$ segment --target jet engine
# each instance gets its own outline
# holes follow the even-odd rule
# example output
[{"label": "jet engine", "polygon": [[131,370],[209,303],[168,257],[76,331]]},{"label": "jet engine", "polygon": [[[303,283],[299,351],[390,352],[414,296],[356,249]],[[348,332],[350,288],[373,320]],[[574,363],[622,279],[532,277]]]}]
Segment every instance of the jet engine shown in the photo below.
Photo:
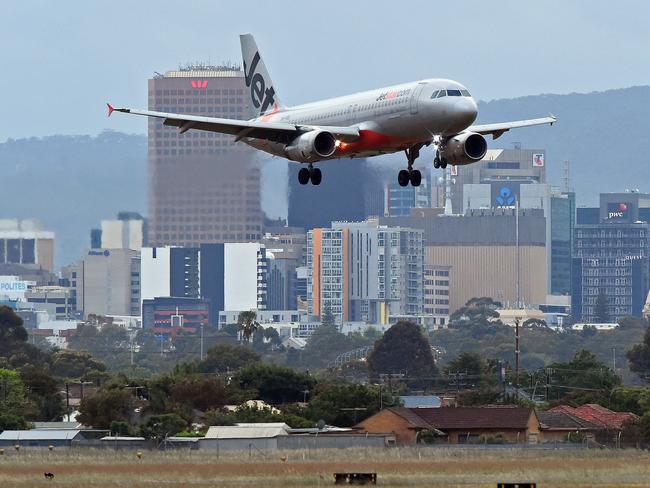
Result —
[{"label": "jet engine", "polygon": [[294,161],[303,162],[314,162],[332,156],[336,150],[336,139],[330,132],[319,130],[314,130],[305,133],[293,140],[289,145],[285,147],[285,153],[287,158]]},{"label": "jet engine", "polygon": [[443,145],[440,150],[440,157],[446,159],[449,164],[458,165],[470,164],[481,160],[485,155],[487,151],[487,143],[485,139],[481,134],[470,132],[463,132],[445,140]]}]

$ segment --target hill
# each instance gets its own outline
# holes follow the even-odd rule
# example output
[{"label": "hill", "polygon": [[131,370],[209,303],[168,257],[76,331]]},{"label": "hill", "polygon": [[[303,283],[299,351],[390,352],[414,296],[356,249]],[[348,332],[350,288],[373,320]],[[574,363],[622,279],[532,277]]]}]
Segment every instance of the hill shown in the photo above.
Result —
[{"label": "hill", "polygon": [[0,218],[34,218],[39,220],[47,230],[54,230],[56,234],[55,260],[57,267],[79,259],[84,248],[89,247],[89,230],[98,226],[101,219],[114,218],[119,210],[145,211],[146,205],[146,156],[147,146],[146,135],[130,135],[114,132],[105,132],[95,137],[87,136],[56,136],[5,141],[0,146],[0,166],[2,170],[2,191],[3,195]]},{"label": "hill", "polygon": [[577,193],[578,204],[597,204],[599,192],[623,191],[627,188],[638,188],[649,192],[650,168],[650,140],[647,136],[647,108],[650,104],[650,86],[635,87],[583,94],[541,95],[479,103],[479,122],[486,123],[537,117],[551,113],[557,116],[558,122],[552,127],[538,127],[516,130],[506,134],[496,141],[489,141],[490,147],[511,147],[512,142],[521,142],[522,147],[543,148],[547,149],[547,178],[553,184],[560,184],[562,173],[562,161],[570,160],[571,183]]}]

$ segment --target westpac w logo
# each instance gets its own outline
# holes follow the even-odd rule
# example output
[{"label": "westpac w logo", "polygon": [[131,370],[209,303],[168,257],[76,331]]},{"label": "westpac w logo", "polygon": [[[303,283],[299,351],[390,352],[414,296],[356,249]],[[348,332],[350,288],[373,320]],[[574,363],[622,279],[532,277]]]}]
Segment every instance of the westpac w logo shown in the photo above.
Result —
[{"label": "westpac w logo", "polygon": [[259,51],[256,51],[248,71],[247,68],[246,62],[244,62],[245,85],[250,88],[251,98],[254,107],[260,109],[259,114],[264,114],[269,107],[275,102],[275,92],[273,86],[266,87],[267,82],[262,74],[256,71],[258,65],[260,61]]}]

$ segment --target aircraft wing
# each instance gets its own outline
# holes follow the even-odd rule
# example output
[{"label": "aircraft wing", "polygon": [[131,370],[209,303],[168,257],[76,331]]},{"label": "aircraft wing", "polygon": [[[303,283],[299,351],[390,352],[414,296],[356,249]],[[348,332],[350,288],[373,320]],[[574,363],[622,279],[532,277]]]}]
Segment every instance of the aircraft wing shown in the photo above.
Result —
[{"label": "aircraft wing", "polygon": [[479,133],[483,135],[492,135],[493,139],[496,139],[511,129],[539,125],[549,124],[551,125],[556,122],[556,117],[551,115],[550,116],[541,118],[509,122],[479,125],[470,126],[467,131]]},{"label": "aircraft wing", "polygon": [[114,111],[125,113],[163,119],[163,125],[179,127],[180,133],[193,129],[229,134],[235,136],[237,140],[248,137],[276,142],[288,143],[303,133],[318,129],[325,130],[333,134],[335,138],[343,142],[355,142],[359,137],[359,130],[355,127],[344,127],[301,125],[279,122],[272,122],[250,121],[179,114],[124,108],[115,108],[108,104],[109,117]]}]

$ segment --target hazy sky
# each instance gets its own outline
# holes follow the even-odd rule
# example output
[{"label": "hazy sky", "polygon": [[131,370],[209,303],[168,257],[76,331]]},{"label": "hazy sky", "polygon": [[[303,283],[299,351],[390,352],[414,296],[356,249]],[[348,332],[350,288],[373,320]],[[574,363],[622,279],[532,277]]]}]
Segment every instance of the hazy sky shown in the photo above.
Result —
[{"label": "hazy sky", "polygon": [[649,83],[650,67],[646,57],[650,51],[650,1],[484,1],[292,1],[120,1],[58,1],[2,0],[0,23],[0,139],[57,134],[95,134],[106,128],[128,132],[145,133],[146,122],[136,117],[106,117],[105,103],[146,108],[146,80],[156,71],[162,72],[189,61],[240,61],[239,32],[254,33],[280,96],[289,105],[420,78],[449,77],[466,84],[476,98],[484,100],[542,93],[584,92]]}]

